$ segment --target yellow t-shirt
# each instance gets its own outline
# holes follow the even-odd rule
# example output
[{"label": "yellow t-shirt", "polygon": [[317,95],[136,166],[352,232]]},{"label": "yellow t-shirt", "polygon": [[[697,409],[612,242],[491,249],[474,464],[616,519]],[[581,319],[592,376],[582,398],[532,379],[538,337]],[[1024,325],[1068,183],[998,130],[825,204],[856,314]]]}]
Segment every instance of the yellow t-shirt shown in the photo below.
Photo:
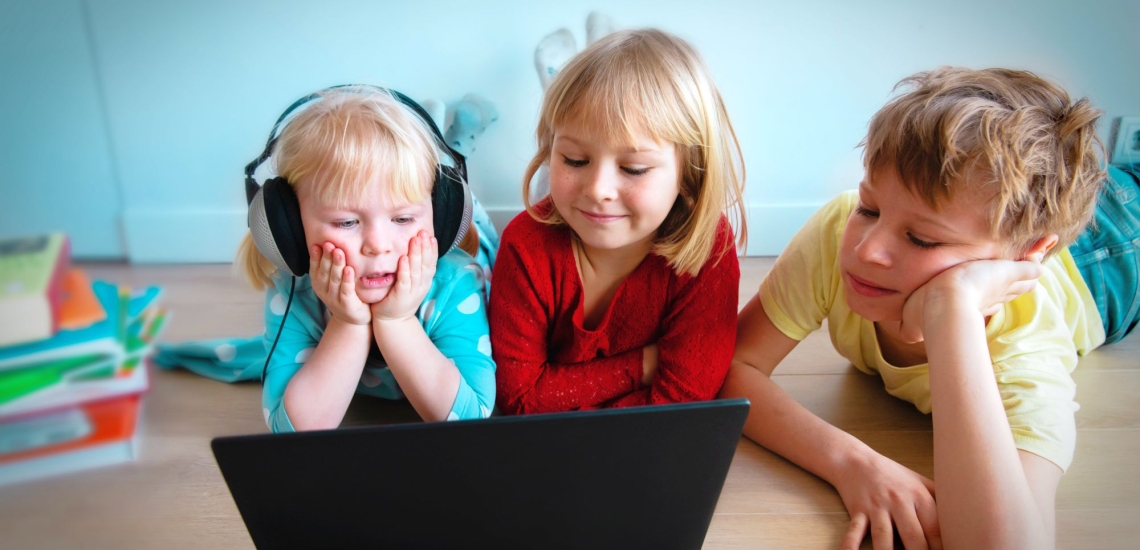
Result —
[{"label": "yellow t-shirt", "polygon": [[[1077,357],[1101,345],[1106,337],[1094,300],[1066,248],[1043,262],[1043,271],[1034,290],[1010,302],[986,324],[986,334],[996,380],[1017,448],[1042,456],[1065,470],[1071,463],[1075,442],[1075,384],[1070,375],[1077,363]],[[802,340],[827,319],[832,342],[837,351],[862,372],[881,375],[888,394],[913,403],[919,411],[929,414],[931,410],[928,364],[897,368],[883,359],[873,323],[850,311],[839,266],[839,250],[848,217],[858,204],[857,191],[846,191],[825,205],[800,229],[760,287],[762,305],[775,326],[791,339]]]}]

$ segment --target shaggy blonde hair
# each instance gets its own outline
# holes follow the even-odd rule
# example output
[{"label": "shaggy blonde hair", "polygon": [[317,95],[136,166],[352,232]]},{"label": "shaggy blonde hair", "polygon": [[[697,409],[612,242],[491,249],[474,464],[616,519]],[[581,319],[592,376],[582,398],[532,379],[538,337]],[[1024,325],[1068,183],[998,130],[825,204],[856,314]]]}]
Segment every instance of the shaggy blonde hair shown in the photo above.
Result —
[{"label": "shaggy blonde hair", "polygon": [[[291,184],[299,196],[310,194],[318,202],[339,207],[357,205],[370,184],[375,181],[385,181],[390,196],[397,201],[418,202],[430,195],[439,162],[439,142],[423,120],[388,91],[370,86],[352,86],[326,90],[291,119],[280,133],[273,155],[277,173]],[[272,285],[272,275],[277,268],[256,249],[251,235],[247,233],[238,250],[235,266],[258,290]],[[473,226],[462,246],[473,255],[478,243]]]},{"label": "shaggy blonde hair", "polygon": [[1015,256],[1044,236],[1055,232],[1060,239],[1053,252],[1070,244],[1091,219],[1105,174],[1102,145],[1094,129],[1101,114],[1084,98],[1074,102],[1062,88],[1029,72],[1004,69],[974,70],[946,67],[934,71],[917,73],[896,85],[910,90],[892,100],[873,116],[864,145],[864,164],[868,172],[882,168],[895,168],[903,184],[937,211],[959,188],[976,188],[993,194],[991,212],[987,212],[993,236],[1005,244],[1008,252]]},{"label": "shaggy blonde hair", "polygon": [[713,251],[718,225],[726,209],[739,230],[738,245],[743,250],[748,237],[742,196],[745,174],[738,141],[720,95],[709,72],[698,53],[686,41],[656,29],[619,31],[604,37],[570,60],[555,78],[546,92],[536,130],[537,150],[523,177],[523,201],[532,218],[555,226],[567,224],[555,208],[537,209],[530,197],[531,178],[549,160],[556,130],[568,123],[582,123],[595,137],[608,143],[635,146],[637,134],[644,133],[654,140],[674,144],[677,149],[681,193],[657,233],[652,251],[666,258],[675,272],[695,275],[715,252],[718,259],[732,247]]}]

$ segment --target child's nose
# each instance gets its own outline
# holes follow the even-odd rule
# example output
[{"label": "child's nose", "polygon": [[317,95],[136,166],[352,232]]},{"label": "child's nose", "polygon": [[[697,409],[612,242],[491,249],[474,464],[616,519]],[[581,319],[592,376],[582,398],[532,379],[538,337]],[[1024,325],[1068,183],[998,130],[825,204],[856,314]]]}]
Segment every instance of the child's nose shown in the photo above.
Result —
[{"label": "child's nose", "polygon": [[599,167],[589,173],[585,188],[585,193],[593,199],[600,202],[615,199],[617,192],[617,175],[610,170],[603,167]]},{"label": "child's nose", "polygon": [[876,226],[866,230],[856,247],[856,252],[860,261],[871,264],[876,264],[884,266],[891,266],[891,258],[887,244],[888,234]]},{"label": "child's nose", "polygon": [[389,252],[393,249],[391,238],[382,231],[375,229],[365,232],[363,240],[361,252],[367,256],[377,256]]}]

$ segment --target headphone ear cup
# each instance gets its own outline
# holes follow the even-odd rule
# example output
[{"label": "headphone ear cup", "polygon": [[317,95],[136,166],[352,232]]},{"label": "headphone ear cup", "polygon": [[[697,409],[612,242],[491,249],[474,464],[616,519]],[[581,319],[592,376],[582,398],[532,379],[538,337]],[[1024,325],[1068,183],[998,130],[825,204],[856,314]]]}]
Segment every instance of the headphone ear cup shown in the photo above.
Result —
[{"label": "headphone ear cup", "polygon": [[254,242],[260,252],[278,268],[299,277],[307,274],[309,258],[298,200],[294,188],[284,178],[276,177],[266,181],[250,203],[248,223]]},{"label": "headphone ear cup", "polygon": [[437,171],[436,181],[432,191],[433,225],[439,249],[438,254],[442,257],[461,242],[470,228],[472,220],[473,203],[469,188],[457,168],[440,165]]}]

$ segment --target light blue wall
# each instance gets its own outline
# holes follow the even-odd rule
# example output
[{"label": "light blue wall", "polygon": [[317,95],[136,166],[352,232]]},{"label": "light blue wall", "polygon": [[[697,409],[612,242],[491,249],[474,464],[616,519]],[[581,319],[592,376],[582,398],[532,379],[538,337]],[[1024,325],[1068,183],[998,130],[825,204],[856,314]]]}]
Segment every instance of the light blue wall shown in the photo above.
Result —
[{"label": "light blue wall", "polygon": [[81,256],[106,258],[121,257],[125,254],[118,221],[121,204],[99,91],[97,68],[91,52],[82,4],[75,0],[47,0],[40,2],[0,0],[0,239],[52,231],[68,231],[75,252]]},{"label": "light blue wall", "polygon": [[[0,130],[0,188],[4,203],[0,234],[25,225],[36,228],[58,220],[77,235],[77,255],[127,254],[135,261],[228,261],[245,227],[241,166],[257,154],[276,115],[295,98],[317,88],[346,81],[391,85],[418,99],[437,98],[451,103],[474,91],[496,102],[502,117],[483,137],[469,163],[474,188],[491,211],[502,219],[521,209],[519,178],[533,150],[533,125],[542,94],[533,67],[533,48],[545,34],[566,25],[583,45],[585,16],[600,5],[623,26],[658,26],[689,39],[704,55],[718,81],[738,132],[747,163],[751,254],[776,254],[811,212],[838,190],[855,187],[862,173],[857,145],[872,114],[889,96],[895,82],[913,72],[946,64],[1027,68],[1061,83],[1077,96],[1088,95],[1107,115],[1101,131],[1106,136],[1112,118],[1140,114],[1140,1],[1106,0],[1081,4],[1067,0],[962,0],[953,4],[899,0],[848,1],[692,1],[634,0],[622,2],[439,1],[426,3],[341,0],[326,2],[63,0],[26,9],[0,1],[0,14],[19,12],[21,24],[1,23],[3,45],[0,114],[16,123]],[[43,174],[45,164],[84,175],[83,184]],[[20,96],[44,78],[63,91]],[[83,138],[63,148],[60,128],[79,128]],[[122,214],[127,248],[119,248],[113,215]],[[111,206],[111,214],[78,215],[92,205]],[[46,209],[57,201],[69,204],[66,216]]]}]

